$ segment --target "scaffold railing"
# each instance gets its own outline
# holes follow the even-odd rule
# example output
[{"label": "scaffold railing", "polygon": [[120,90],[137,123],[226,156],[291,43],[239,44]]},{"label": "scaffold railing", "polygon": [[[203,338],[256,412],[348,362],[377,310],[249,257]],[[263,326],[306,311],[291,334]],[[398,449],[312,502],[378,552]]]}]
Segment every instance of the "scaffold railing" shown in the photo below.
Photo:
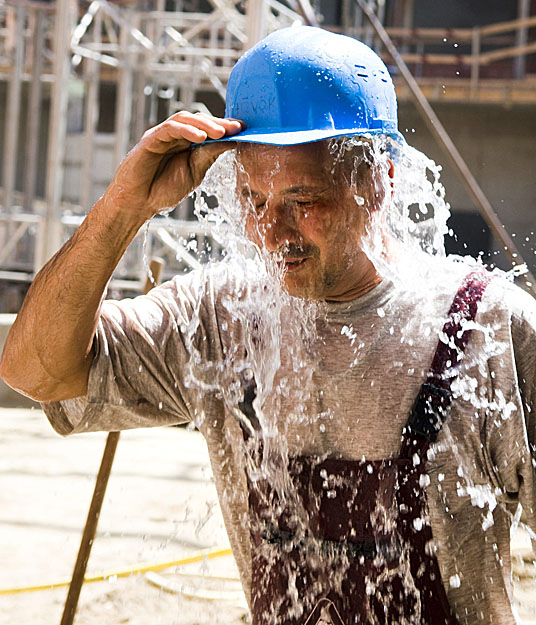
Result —
[{"label": "scaffold railing", "polygon": [[[234,0],[210,0],[212,12],[187,12],[165,11],[161,2],[117,3],[106,0],[59,0],[54,4],[28,0],[0,2],[0,78],[7,86],[5,138],[3,152],[0,222],[0,280],[27,282],[75,228],[110,181],[114,169],[144,130],[180,108],[195,111],[209,110],[197,94],[206,91],[213,93],[223,107],[227,79],[235,62],[251,42],[252,33],[265,34],[251,27],[250,18]],[[193,219],[192,200],[185,200],[170,219],[152,221],[146,234],[138,237],[114,274],[111,288],[137,292],[143,272],[143,253],[165,257],[169,275],[198,264],[188,249],[193,236],[206,258],[221,255],[221,245]],[[261,30],[266,32],[301,21],[300,15],[277,0],[263,0],[265,11]],[[99,128],[102,107],[115,106],[113,127],[106,132]],[[115,93],[105,102],[99,93],[103,84],[113,85]],[[23,151],[24,163],[12,156]],[[146,237],[142,254],[139,241]],[[37,166],[44,161],[44,169]]]}]

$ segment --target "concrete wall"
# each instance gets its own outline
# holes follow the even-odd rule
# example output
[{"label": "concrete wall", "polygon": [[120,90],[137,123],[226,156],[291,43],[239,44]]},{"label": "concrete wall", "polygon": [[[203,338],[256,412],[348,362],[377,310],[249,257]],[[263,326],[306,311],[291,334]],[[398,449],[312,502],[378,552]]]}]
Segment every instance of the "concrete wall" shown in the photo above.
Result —
[{"label": "concrete wall", "polygon": [[[507,230],[515,239],[527,263],[536,272],[536,179],[534,163],[534,155],[536,143],[536,112],[534,107],[513,107],[509,109],[503,107],[468,104],[435,104],[434,109]],[[399,127],[410,143],[444,166],[442,180],[447,192],[447,199],[454,211],[475,211],[474,206],[459,177],[435,141],[412,103],[401,103],[399,107]],[[461,233],[468,237],[472,233]]]},{"label": "concrete wall", "polygon": [[481,25],[517,19],[518,13],[518,3],[514,0],[470,0],[448,0],[415,0],[414,11],[414,27],[436,27],[440,26],[446,28],[470,28],[475,25]]}]

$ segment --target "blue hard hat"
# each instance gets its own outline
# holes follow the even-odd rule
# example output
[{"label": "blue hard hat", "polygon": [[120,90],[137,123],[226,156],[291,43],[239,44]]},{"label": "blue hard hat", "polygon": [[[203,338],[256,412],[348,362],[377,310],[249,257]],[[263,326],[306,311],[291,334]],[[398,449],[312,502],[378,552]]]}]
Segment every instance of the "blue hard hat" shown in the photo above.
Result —
[{"label": "blue hard hat", "polygon": [[244,54],[232,70],[227,89],[226,117],[243,120],[246,124],[246,130],[224,140],[280,145],[293,145],[342,136],[385,134],[398,139],[402,138],[397,128],[397,103],[393,83],[385,64],[375,52],[358,40],[314,27],[294,26],[273,32]]}]

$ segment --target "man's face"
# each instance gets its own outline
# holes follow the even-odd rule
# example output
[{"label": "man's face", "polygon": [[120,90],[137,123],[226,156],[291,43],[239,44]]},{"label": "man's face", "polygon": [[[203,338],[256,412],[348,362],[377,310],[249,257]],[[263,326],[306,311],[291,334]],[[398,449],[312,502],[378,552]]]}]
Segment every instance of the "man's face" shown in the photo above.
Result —
[{"label": "man's face", "polygon": [[362,293],[364,284],[371,279],[372,266],[361,246],[371,211],[377,203],[373,189],[372,172],[368,163],[364,161],[355,172],[356,186],[351,185],[352,159],[348,156],[335,163],[327,141],[302,145],[280,147],[255,144],[240,144],[238,150],[238,192],[245,215],[246,234],[253,242],[273,255],[283,273],[284,288],[293,296],[315,299],[348,300]]}]

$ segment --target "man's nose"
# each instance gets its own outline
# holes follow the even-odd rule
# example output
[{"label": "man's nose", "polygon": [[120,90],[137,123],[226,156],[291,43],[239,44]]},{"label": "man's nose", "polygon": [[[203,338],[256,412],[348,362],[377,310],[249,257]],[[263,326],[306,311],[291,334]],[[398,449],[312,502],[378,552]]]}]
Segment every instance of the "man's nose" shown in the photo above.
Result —
[{"label": "man's nose", "polygon": [[295,217],[291,208],[287,206],[282,202],[268,201],[266,205],[266,210],[263,219],[263,226],[266,249],[270,252],[275,252],[279,250],[287,244],[298,241],[299,235]]}]

